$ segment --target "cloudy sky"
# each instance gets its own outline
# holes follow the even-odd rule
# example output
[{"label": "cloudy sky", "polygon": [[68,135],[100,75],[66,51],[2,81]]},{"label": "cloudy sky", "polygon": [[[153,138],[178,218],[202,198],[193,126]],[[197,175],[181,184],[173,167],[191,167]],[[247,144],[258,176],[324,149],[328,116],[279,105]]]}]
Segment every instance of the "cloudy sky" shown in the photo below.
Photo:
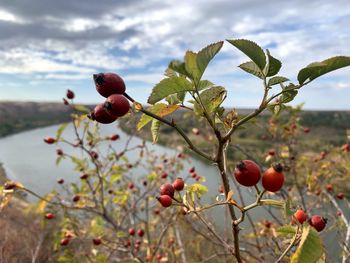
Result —
[{"label": "cloudy sky", "polygon": [[[116,72],[123,76],[129,93],[141,102],[145,102],[153,86],[161,79],[170,59],[182,59],[186,50],[197,51],[208,44],[226,39],[245,38],[255,41],[284,63],[280,74],[295,81],[298,70],[313,61],[319,61],[335,55],[350,55],[350,0],[318,0],[314,1],[296,0],[289,1],[279,0],[260,1],[256,0],[192,0],[184,1],[162,0],[86,0],[82,1],[62,0],[0,0],[0,100],[18,100],[53,101],[61,99],[68,87],[76,92],[78,101],[85,103],[93,103],[104,100],[95,91],[91,74],[101,72]],[[239,107],[253,107],[257,105],[262,93],[262,88],[258,81],[236,67],[247,60],[231,44],[225,43],[223,50],[208,67],[204,77],[227,88],[230,94],[224,105]],[[305,108],[314,109],[343,109],[350,110],[350,68],[346,68],[315,81],[300,92],[295,103],[305,102]]]}]

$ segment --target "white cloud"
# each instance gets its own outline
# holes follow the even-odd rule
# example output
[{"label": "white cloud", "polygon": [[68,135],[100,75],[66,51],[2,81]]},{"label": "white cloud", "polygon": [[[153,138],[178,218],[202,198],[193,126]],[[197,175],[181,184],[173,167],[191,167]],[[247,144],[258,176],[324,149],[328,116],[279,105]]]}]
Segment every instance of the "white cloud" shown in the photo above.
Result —
[{"label": "white cloud", "polygon": [[18,23],[22,23],[25,22],[14,14],[5,10],[1,9],[0,10],[0,22],[2,19],[2,21]]},{"label": "white cloud", "polygon": [[[290,1],[270,0],[263,5],[257,0],[240,1],[236,0],[203,0],[200,4],[194,0],[181,3],[168,0],[97,1],[87,0],[83,5],[76,5],[73,1],[63,0],[49,3],[43,0],[38,0],[30,3],[9,1],[0,5],[0,73],[13,74],[36,74],[39,80],[82,80],[90,78],[90,74],[99,71],[122,71],[127,81],[143,82],[147,85],[152,85],[160,80],[168,61],[172,59],[182,59],[186,50],[198,50],[210,43],[229,38],[248,38],[269,49],[273,55],[283,61],[283,67],[280,73],[294,80],[299,69],[311,62],[321,60],[336,54],[350,55],[350,49],[350,11],[348,0],[339,0],[331,1],[319,0],[306,2],[302,0]],[[228,87],[244,87],[253,85],[249,80],[244,80],[236,66],[248,59],[227,42],[221,52],[210,66],[204,76]],[[349,90],[345,83],[350,83],[349,70],[345,69],[331,74],[336,79],[335,90]],[[248,100],[242,97],[244,93],[239,93],[235,100],[243,102],[256,101],[257,97]],[[253,92],[250,96],[258,96]]]}]

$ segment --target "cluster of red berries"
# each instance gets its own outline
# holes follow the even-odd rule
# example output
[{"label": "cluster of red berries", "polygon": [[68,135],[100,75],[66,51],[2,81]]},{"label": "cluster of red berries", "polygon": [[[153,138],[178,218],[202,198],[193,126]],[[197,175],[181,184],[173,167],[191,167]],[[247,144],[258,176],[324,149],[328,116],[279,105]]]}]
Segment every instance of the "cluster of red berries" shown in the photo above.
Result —
[{"label": "cluster of red berries", "polygon": [[126,89],[125,84],[122,78],[118,75],[114,73],[101,73],[97,74],[94,74],[93,77],[95,83],[96,89],[103,97],[107,98],[103,104],[98,104],[95,108],[89,115],[91,119],[103,124],[108,124],[113,122],[119,117],[121,117],[128,113],[130,106],[127,98],[123,96]]},{"label": "cluster of red berries", "polygon": [[198,175],[195,169],[195,167],[193,167],[189,169],[189,172],[192,178],[193,178],[197,181],[200,181],[202,178],[202,176]]},{"label": "cluster of red berries", "polygon": [[[128,232],[130,236],[134,236],[136,233],[135,229],[133,228],[129,228]],[[139,229],[137,232],[137,234],[139,237],[143,237],[145,232],[144,231],[143,229]]]},{"label": "cluster of red berries", "polygon": [[[250,187],[256,185],[259,181],[261,177],[261,174],[259,166],[251,160],[243,160],[237,164],[234,173],[234,177],[236,178],[237,182],[244,186]],[[265,190],[272,192],[276,192],[280,190],[283,186],[284,180],[283,168],[281,164],[276,164],[269,168],[265,171],[262,177],[262,184]]]},{"label": "cluster of red berries", "polygon": [[[64,234],[64,236],[62,240],[61,238],[60,245],[63,246],[67,246],[74,237],[72,232],[70,231],[66,231]],[[98,246],[102,244],[102,239],[100,237],[96,237],[92,239],[92,243],[96,246]]]},{"label": "cluster of red berries", "polygon": [[295,224],[297,223],[296,220],[301,224],[302,224],[307,221],[313,227],[319,232],[321,231],[325,228],[327,223],[327,219],[318,215],[313,215],[308,221],[308,216],[302,209],[298,209],[294,214],[294,216],[292,216],[292,223]]},{"label": "cluster of red berries", "polygon": [[61,238],[60,245],[63,246],[67,246],[73,238],[74,237],[73,232],[66,230],[68,231],[65,231],[63,238],[62,240]]},{"label": "cluster of red berries", "polygon": [[[143,229],[140,229],[136,232],[134,228],[129,228],[128,232],[131,237],[134,237],[136,233],[139,237],[143,238],[141,237],[143,237],[145,233]],[[135,255],[139,250],[142,243],[142,240],[138,239],[133,242],[134,251]],[[132,243],[132,242],[129,238],[124,245],[125,248],[127,248],[131,247]]]},{"label": "cluster of red berries", "polygon": [[164,207],[168,207],[172,205],[172,201],[174,198],[175,191],[182,191],[184,188],[184,181],[182,178],[178,177],[173,183],[174,184],[167,183],[160,186],[160,196],[157,197],[157,199],[161,204]]}]

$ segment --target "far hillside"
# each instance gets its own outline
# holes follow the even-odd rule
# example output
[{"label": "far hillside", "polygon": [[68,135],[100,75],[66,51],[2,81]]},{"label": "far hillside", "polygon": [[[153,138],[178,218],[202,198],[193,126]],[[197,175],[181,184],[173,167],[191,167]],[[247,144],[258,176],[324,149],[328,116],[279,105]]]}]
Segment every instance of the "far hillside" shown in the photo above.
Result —
[{"label": "far hillside", "polygon": [[6,136],[11,134],[30,129],[52,125],[57,124],[68,121],[70,118],[71,109],[62,103],[49,103],[27,102],[6,102],[0,102],[0,137]]},{"label": "far hillside", "polygon": [[[305,128],[310,128],[311,132],[300,137],[304,150],[316,152],[321,151],[326,151],[333,146],[339,146],[347,142],[347,130],[350,130],[350,111],[302,111],[300,114],[300,126],[298,127],[301,131]],[[228,152],[230,158],[243,158],[240,149],[253,155],[266,152],[270,149],[274,147],[274,143],[278,143],[276,140],[266,139],[262,139],[268,135],[267,127],[269,126],[269,119],[271,115],[270,111],[266,111],[254,121],[246,125],[235,133],[232,139],[235,149],[229,147]],[[184,110],[179,110],[171,116],[174,120],[185,132],[196,145],[203,149],[209,148],[210,145],[216,141],[210,136],[211,130],[205,122],[199,122],[195,118],[192,113]],[[123,118],[119,121],[121,128],[128,133],[132,133],[146,139],[150,140],[151,136],[149,124],[140,131],[135,128],[140,118],[141,114],[134,116]],[[159,143],[175,149],[178,145],[185,145],[182,138],[170,127],[162,125],[159,139]],[[192,133],[193,124],[197,124],[201,135],[197,136]],[[245,109],[243,110],[238,110],[238,115],[243,116],[249,114],[252,110]],[[283,119],[291,118],[288,114],[284,113],[281,117]]]}]

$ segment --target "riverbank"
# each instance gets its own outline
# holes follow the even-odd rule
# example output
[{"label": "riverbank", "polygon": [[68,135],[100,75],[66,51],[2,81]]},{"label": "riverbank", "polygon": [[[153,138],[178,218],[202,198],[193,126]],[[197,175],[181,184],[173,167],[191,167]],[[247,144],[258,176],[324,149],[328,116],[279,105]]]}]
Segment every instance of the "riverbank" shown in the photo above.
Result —
[{"label": "riverbank", "polygon": [[50,102],[46,103],[42,102],[26,102],[4,101],[0,101],[0,138],[17,133],[37,128],[44,127],[69,121],[71,119],[70,114],[74,111],[69,107],[68,107],[62,103],[56,102]]}]

